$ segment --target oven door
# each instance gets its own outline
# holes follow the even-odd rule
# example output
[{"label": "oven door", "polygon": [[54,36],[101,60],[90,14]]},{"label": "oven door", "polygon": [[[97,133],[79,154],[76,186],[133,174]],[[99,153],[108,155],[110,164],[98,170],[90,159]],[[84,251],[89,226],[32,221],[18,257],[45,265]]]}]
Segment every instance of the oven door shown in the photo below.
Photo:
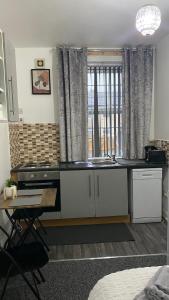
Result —
[{"label": "oven door", "polygon": [[25,189],[38,189],[53,188],[57,188],[57,194],[55,203],[55,207],[47,207],[43,208],[44,213],[45,212],[48,212],[61,211],[60,191],[60,181],[59,179],[57,180],[47,180],[29,181],[19,181],[17,186],[18,190]]}]

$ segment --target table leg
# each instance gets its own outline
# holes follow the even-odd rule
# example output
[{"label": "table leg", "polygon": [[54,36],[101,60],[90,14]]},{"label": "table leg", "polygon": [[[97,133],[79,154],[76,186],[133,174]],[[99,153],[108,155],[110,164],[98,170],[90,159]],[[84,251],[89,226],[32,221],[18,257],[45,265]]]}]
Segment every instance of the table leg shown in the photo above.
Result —
[{"label": "table leg", "polygon": [[[44,240],[40,234],[34,227],[35,219],[37,218],[29,218],[26,213],[25,211],[25,216],[24,221],[27,227],[25,231],[20,240],[20,242],[22,242],[23,243],[27,237],[30,232],[35,239],[36,240],[40,240],[47,250],[48,252],[49,250],[49,248],[47,244]],[[27,219],[26,217],[27,215]]]},{"label": "table leg", "polygon": [[15,228],[15,231],[19,237],[20,239],[22,236],[21,231],[22,233],[22,229],[21,225],[17,224],[13,219],[9,213],[7,209],[5,209],[5,212],[9,220],[12,225],[11,233],[10,234],[10,238],[12,238],[12,235]]}]

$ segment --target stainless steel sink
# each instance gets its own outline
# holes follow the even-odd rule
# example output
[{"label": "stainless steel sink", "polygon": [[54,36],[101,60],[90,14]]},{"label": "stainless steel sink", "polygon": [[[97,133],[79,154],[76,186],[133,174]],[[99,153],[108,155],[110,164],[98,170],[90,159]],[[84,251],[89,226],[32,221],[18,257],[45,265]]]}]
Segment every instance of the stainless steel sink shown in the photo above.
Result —
[{"label": "stainless steel sink", "polygon": [[106,164],[110,165],[114,164],[117,162],[111,159],[105,158],[94,158],[90,160],[89,161],[93,164],[104,164],[108,165]]},{"label": "stainless steel sink", "polygon": [[123,159],[119,159],[117,160],[118,164],[122,165],[126,165],[130,166],[135,165],[144,165],[145,164],[145,160],[141,159],[143,160],[139,159],[141,160],[135,160]]},{"label": "stainless steel sink", "polygon": [[95,162],[97,161],[93,162],[92,163],[92,164],[96,164],[107,165],[112,165],[116,164],[116,161],[108,161],[104,160],[106,161],[102,160],[104,161],[100,160],[100,161]]},{"label": "stainless steel sink", "polygon": [[72,162],[76,165],[82,166],[85,165],[93,165],[97,164],[98,166],[98,164],[103,165],[111,165],[116,163],[116,161],[105,159],[99,158],[101,159],[93,159],[86,161],[78,161]]},{"label": "stainless steel sink", "polygon": [[78,165],[92,165],[92,163],[88,161],[76,161],[74,162],[73,163],[73,164]]}]

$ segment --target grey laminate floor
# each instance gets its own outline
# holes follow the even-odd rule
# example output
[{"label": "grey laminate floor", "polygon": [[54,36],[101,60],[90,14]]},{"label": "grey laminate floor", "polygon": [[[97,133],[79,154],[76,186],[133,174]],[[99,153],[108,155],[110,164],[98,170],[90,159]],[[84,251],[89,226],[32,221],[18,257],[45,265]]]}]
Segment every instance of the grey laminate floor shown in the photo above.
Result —
[{"label": "grey laminate floor", "polygon": [[54,246],[50,246],[50,259],[55,259],[59,260],[70,259],[94,258],[98,257],[121,256],[133,255],[152,254],[165,253],[167,248],[167,225],[163,222],[161,223],[137,224],[127,224],[130,230],[134,237],[135,241],[123,242],[102,243],[90,244],[70,245]]}]

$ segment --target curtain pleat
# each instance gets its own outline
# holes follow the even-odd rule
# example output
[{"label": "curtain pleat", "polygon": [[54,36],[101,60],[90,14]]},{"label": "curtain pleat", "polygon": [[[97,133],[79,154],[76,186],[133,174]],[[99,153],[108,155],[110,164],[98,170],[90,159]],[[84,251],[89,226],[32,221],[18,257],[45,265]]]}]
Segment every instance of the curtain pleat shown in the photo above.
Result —
[{"label": "curtain pleat", "polygon": [[58,93],[60,117],[60,137],[61,159],[62,161],[87,160],[87,49],[58,48],[57,51],[58,73]]},{"label": "curtain pleat", "polygon": [[129,159],[140,159],[144,158],[144,146],[149,143],[150,124],[151,116],[152,95],[153,77],[153,48],[144,48],[140,47],[135,50],[131,49],[125,49],[123,55],[123,122],[123,157]]}]

